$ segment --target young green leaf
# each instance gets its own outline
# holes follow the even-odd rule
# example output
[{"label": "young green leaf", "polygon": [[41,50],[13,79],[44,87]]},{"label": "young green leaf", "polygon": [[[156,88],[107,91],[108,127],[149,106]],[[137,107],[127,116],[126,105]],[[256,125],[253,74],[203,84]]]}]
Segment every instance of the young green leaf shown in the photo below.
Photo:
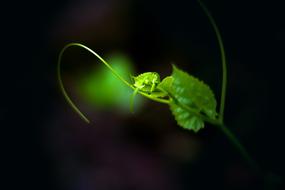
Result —
[{"label": "young green leaf", "polygon": [[138,92],[141,91],[148,94],[149,95],[154,98],[163,97],[164,95],[164,94],[156,89],[157,86],[160,82],[160,77],[158,73],[154,72],[146,72],[134,77],[135,76],[131,76],[134,82],[133,86],[134,86],[135,89],[133,94],[131,95],[130,104],[130,111],[133,112],[134,108],[133,109],[134,103],[133,105],[134,99],[135,97]]},{"label": "young green leaf", "polygon": [[152,97],[163,98],[168,96],[168,89],[171,85],[172,78],[173,77],[169,76],[165,78],[156,86],[156,87],[154,91],[150,94]]},{"label": "young green leaf", "polygon": [[161,81],[162,82],[158,84],[157,88],[166,92],[170,92],[171,91],[171,87],[173,82],[173,78],[172,76],[168,76],[166,77]]},{"label": "young green leaf", "polygon": [[155,90],[156,86],[160,83],[160,77],[158,73],[154,72],[145,72],[147,73],[143,73],[135,77],[131,77],[134,79],[134,87],[139,89],[139,90],[147,93],[151,93]]},{"label": "young green leaf", "polygon": [[[211,119],[215,119],[217,115],[216,110],[216,101],[213,93],[209,87],[206,84],[185,72],[179,69],[175,66],[173,66],[172,81],[173,79],[171,86],[167,86],[168,90],[174,100],[170,104],[170,108],[178,123],[181,127],[192,130],[196,132],[200,129],[204,127],[203,119],[201,116],[202,114]],[[185,107],[190,108],[186,109]],[[191,109],[191,112],[188,110]],[[185,105],[184,107],[181,105]]]}]

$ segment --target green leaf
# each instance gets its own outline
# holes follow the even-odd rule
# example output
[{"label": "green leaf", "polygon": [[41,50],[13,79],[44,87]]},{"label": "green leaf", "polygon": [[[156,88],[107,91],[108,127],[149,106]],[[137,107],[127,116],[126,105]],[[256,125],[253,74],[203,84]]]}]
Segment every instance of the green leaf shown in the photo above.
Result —
[{"label": "green leaf", "polygon": [[159,83],[157,87],[158,89],[162,89],[163,91],[167,92],[171,91],[171,87],[173,82],[173,78],[172,76],[168,76],[164,78],[161,82],[162,83]]},{"label": "green leaf", "polygon": [[[173,71],[172,76],[173,80],[171,85],[168,90],[172,97],[174,99],[170,105],[170,108],[178,123],[181,127],[192,130],[196,132],[200,129],[204,127],[204,123],[202,118],[198,115],[204,115],[209,118],[215,119],[217,115],[216,110],[216,101],[213,93],[211,89],[206,84],[194,77],[183,71],[179,69],[175,66],[173,66]],[[192,110],[191,112],[183,107],[180,105],[184,105]]]},{"label": "green leaf", "polygon": [[199,117],[193,114],[174,103],[172,103],[170,104],[170,108],[172,112],[172,113],[175,117],[176,120],[178,124],[179,125],[184,128],[190,130],[194,130],[192,131],[197,132],[201,129],[204,128],[204,121]]}]

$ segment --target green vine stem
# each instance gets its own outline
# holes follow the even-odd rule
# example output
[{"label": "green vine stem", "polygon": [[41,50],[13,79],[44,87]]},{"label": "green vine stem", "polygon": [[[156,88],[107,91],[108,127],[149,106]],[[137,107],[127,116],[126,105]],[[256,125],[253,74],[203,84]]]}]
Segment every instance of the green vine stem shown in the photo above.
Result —
[{"label": "green vine stem", "polygon": [[201,1],[202,0],[197,0],[207,17],[214,30],[218,43],[220,50],[221,55],[222,71],[222,81],[221,98],[219,110],[219,113],[218,122],[210,122],[210,123],[219,127],[220,129],[236,148],[242,156],[247,162],[255,171],[259,171],[260,169],[258,165],[252,158],[246,150],[245,148],[240,142],[234,134],[225,126],[224,121],[224,117],[225,103],[226,97],[227,77],[227,71],[226,56],[223,42],[220,31],[219,30],[215,21],[207,8]]},{"label": "green vine stem", "polygon": [[144,96],[154,101],[170,105],[173,101],[182,108],[186,110],[190,113],[195,115],[199,117],[204,121],[219,127],[220,129],[236,148],[242,156],[249,164],[254,169],[257,171],[259,170],[259,167],[255,161],[253,160],[244,147],[232,132],[225,126],[224,121],[224,113],[226,93],[227,79],[227,74],[226,59],[224,47],[221,35],[219,30],[213,18],[208,10],[204,4],[199,0],[198,1],[209,20],[213,28],[218,41],[219,46],[221,54],[222,68],[223,73],[222,76],[222,81],[221,100],[219,110],[218,119],[212,119],[204,115],[181,103],[177,100],[169,92],[168,95],[169,99],[155,97],[150,94],[144,92],[137,89],[120,75],[101,57],[95,52],[86,46],[82,44],[78,43],[71,43],[66,45],[61,51],[59,55],[57,66],[57,75],[60,88],[64,96],[68,103],[73,109],[77,113],[78,113],[81,118],[88,123],[90,123],[89,119],[81,112],[68,95],[64,87],[63,82],[61,76],[61,66],[62,58],[64,53],[68,48],[73,46],[82,48],[88,51],[98,58],[115,76],[125,84],[135,91],[131,97],[131,104],[130,106],[132,111],[133,103],[133,99],[136,93],[139,93]]},{"label": "green vine stem", "polygon": [[219,110],[219,119],[221,123],[224,121],[224,116],[225,102],[226,96],[227,78],[227,72],[226,59],[225,50],[220,32],[215,21],[211,15],[210,12],[204,4],[199,0],[197,0],[210,22],[213,28],[218,41],[219,46],[221,55],[222,67],[222,81],[221,98]]},{"label": "green vine stem", "polygon": [[240,153],[242,156],[253,169],[258,173],[260,172],[260,167],[258,165],[252,158],[244,147],[237,138],[225,125],[222,124],[218,125],[218,126],[225,135],[229,138],[231,142],[236,148]]},{"label": "green vine stem", "polygon": [[[60,89],[68,103],[73,109],[75,112],[79,114],[79,115],[85,122],[90,123],[89,119],[85,116],[73,102],[66,92],[62,79],[61,74],[61,66],[62,58],[64,53],[69,47],[76,46],[85,49],[97,57],[113,74],[120,80],[125,84],[134,90],[135,90],[135,87],[128,82],[111,67],[111,65],[107,63],[104,59],[91,49],[84,45],[79,43],[69,43],[62,49],[59,55],[57,66],[57,73],[58,81],[60,88]],[[137,92],[140,93],[140,94],[152,100],[160,103],[169,104],[170,100],[159,98],[154,97],[146,93],[139,91]]]}]

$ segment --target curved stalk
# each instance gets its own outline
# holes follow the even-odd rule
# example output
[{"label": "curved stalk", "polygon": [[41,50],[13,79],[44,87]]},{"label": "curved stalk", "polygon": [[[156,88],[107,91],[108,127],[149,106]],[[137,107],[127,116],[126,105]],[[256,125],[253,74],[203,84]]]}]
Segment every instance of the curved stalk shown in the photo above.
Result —
[{"label": "curved stalk", "polygon": [[219,30],[215,21],[211,15],[210,12],[204,4],[199,0],[197,0],[200,5],[205,13],[211,24],[213,28],[218,41],[219,46],[221,55],[222,67],[222,83],[221,96],[221,100],[219,110],[219,118],[220,122],[223,122],[224,118],[225,101],[226,97],[227,76],[227,72],[226,59],[225,51],[221,35]]},{"label": "curved stalk", "polygon": [[227,77],[227,73],[226,58],[225,51],[221,35],[218,27],[215,21],[211,15],[209,10],[207,8],[201,1],[202,0],[197,0],[207,17],[214,30],[218,43],[220,49],[222,66],[222,81],[221,98],[221,102],[220,102],[218,122],[217,123],[209,122],[217,126],[221,129],[221,130],[227,137],[230,141],[236,148],[242,156],[252,168],[256,171],[260,171],[260,169],[258,165],[251,157],[244,147],[237,138],[224,124],[224,117],[225,101],[226,97]]},{"label": "curved stalk", "polygon": [[63,82],[61,78],[61,62],[63,54],[67,48],[71,47],[72,46],[77,45],[72,43],[71,44],[67,44],[61,51],[59,55],[57,66],[57,73],[58,81],[60,88],[60,89],[68,103],[73,109],[85,122],[90,123],[89,119],[81,112],[73,102],[68,95],[64,87]]},{"label": "curved stalk", "polygon": [[[73,102],[69,96],[68,95],[64,87],[63,82],[61,78],[61,62],[63,54],[69,47],[76,46],[85,49],[97,57],[113,74],[120,80],[125,84],[134,90],[136,89],[120,75],[100,56],[95,52],[91,49],[84,45],[79,43],[71,43],[64,46],[59,55],[57,66],[57,75],[60,88],[64,96],[68,103],[73,109],[85,122],[90,123],[90,122],[87,118],[79,109]],[[153,97],[150,95],[146,93],[138,91],[138,93],[152,100],[160,103],[169,104],[170,101],[166,99],[164,99]]]},{"label": "curved stalk", "polygon": [[224,124],[219,124],[221,125],[217,125],[221,130],[227,137],[230,141],[240,153],[245,160],[255,171],[259,172],[260,170],[260,169],[257,163],[254,161],[245,148],[240,142],[237,138]]}]

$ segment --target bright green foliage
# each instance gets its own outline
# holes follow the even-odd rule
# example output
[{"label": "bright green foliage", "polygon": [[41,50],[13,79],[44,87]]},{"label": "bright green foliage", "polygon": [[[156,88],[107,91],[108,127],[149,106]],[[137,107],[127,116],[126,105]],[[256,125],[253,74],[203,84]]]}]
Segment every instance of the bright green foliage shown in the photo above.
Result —
[{"label": "bright green foliage", "polygon": [[126,79],[101,57],[95,52],[86,46],[78,43],[69,43],[60,51],[57,68],[57,74],[60,88],[66,100],[69,104],[79,115],[83,120],[89,123],[89,121],[85,115],[80,111],[70,98],[65,90],[61,76],[61,62],[62,56],[66,49],[73,46],[77,46],[85,49],[91,53],[101,61],[112,73],[116,77],[127,86],[134,90],[134,91],[131,97],[131,109],[133,106],[133,102],[134,96],[138,93],[154,101],[161,103],[168,104],[175,118],[180,126],[186,129],[192,130],[196,132],[204,127],[204,122],[208,122],[219,127],[234,145],[241,154],[256,171],[261,172],[261,171],[257,164],[252,159],[239,141],[224,124],[224,112],[226,92],[227,78],[226,59],[223,42],[218,28],[213,18],[205,5],[199,0],[197,0],[210,22],[215,32],[220,49],[221,55],[223,73],[222,80],[221,100],[220,104],[219,117],[217,117],[216,106],[216,101],[213,93],[209,87],[201,81],[174,66],[173,67],[173,72],[171,76],[164,78],[160,83],[160,78],[158,74],[154,72],[150,72],[144,73],[136,77],[133,77],[134,83],[130,84]]},{"label": "bright green foliage", "polygon": [[171,91],[171,87],[173,82],[173,78],[172,76],[168,76],[164,78],[158,86],[158,89],[160,89],[167,93]]},{"label": "bright green foliage", "polygon": [[169,105],[172,112],[176,120],[181,127],[197,132],[204,127],[204,119],[207,118],[215,120],[217,115],[216,110],[216,101],[213,93],[209,87],[201,81],[174,66],[172,75],[165,78],[160,82],[160,78],[158,74],[154,72],[149,72],[141,74],[136,77],[133,77],[135,90],[131,98],[130,110],[133,111],[133,103],[134,97],[139,91],[148,93],[151,97],[160,98],[170,98]]},{"label": "bright green foliage", "polygon": [[150,95],[153,97],[159,98],[163,98],[168,97],[168,89],[172,84],[172,78],[173,77],[169,76],[165,78],[161,81]]},{"label": "bright green foliage", "polygon": [[201,129],[204,128],[204,122],[200,117],[195,115],[196,114],[191,113],[185,109],[184,109],[176,104],[175,103],[171,103],[170,106],[170,108],[178,124],[179,125],[184,128],[187,129],[195,131],[193,132],[197,132]]},{"label": "bright green foliage", "polygon": [[217,115],[216,110],[216,104],[217,106],[216,100],[212,91],[209,87],[209,86],[204,83],[196,78],[181,70],[174,66],[173,67],[173,71],[172,75],[173,79],[172,90],[173,95],[177,100],[186,105],[196,110],[205,114],[210,118],[214,120]]},{"label": "bright green foliage", "polygon": [[160,82],[160,77],[158,73],[154,72],[147,72],[142,74],[141,74],[135,77],[132,77],[134,81],[134,87],[141,91],[148,93],[152,93],[155,89],[156,87]]},{"label": "bright green foliage", "polygon": [[[164,85],[159,85],[168,91],[173,100],[170,104],[170,107],[173,114],[179,125],[184,128],[196,131],[204,127],[204,123],[202,118],[200,116],[201,114],[206,116],[211,119],[215,119],[217,115],[216,110],[216,101],[213,93],[209,87],[201,81],[174,66],[173,67],[172,79],[168,78]],[[190,108],[186,109],[185,107]],[[191,112],[188,110],[191,109]]]},{"label": "bright green foliage", "polygon": [[134,112],[134,100],[135,96],[139,91],[147,93],[152,95],[152,97],[158,97],[161,95],[154,95],[154,91],[156,88],[156,87],[160,82],[160,77],[158,73],[154,72],[147,72],[134,77],[133,75],[132,78],[134,80],[134,84],[133,85],[135,89],[130,99],[130,111],[133,112]]}]

